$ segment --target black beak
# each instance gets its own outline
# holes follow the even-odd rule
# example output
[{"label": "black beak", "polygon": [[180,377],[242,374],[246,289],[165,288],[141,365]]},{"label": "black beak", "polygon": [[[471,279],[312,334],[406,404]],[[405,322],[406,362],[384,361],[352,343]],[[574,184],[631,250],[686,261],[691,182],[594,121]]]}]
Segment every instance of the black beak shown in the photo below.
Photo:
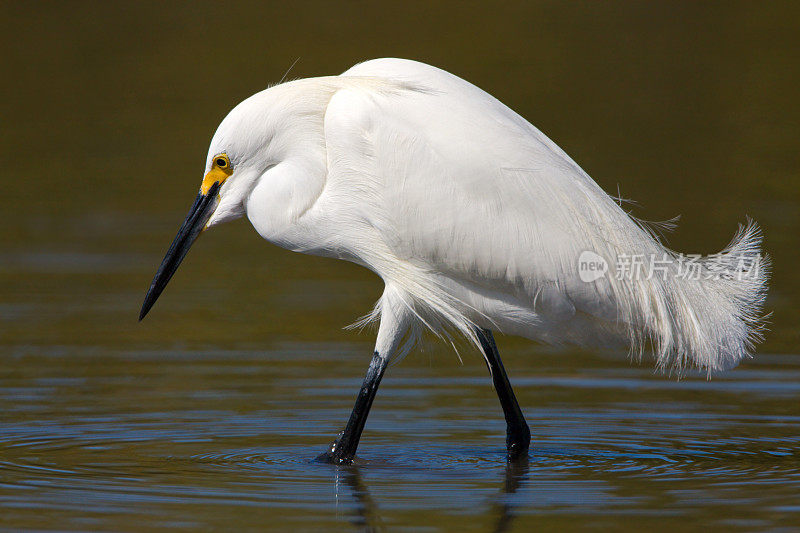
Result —
[{"label": "black beak", "polygon": [[175,237],[154,277],[143,303],[139,316],[139,322],[145,317],[172,277],[192,245],[200,234],[213,213],[217,205],[217,196],[220,186],[219,181],[211,186],[207,194],[198,194],[186,218]]}]

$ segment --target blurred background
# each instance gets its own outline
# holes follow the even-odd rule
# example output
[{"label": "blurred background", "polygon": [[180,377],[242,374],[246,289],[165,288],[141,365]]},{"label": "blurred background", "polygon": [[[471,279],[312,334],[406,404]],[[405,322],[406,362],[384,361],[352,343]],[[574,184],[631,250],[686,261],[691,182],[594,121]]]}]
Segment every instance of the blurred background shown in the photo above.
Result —
[{"label": "blurred background", "polygon": [[[381,293],[381,281],[356,265],[290,253],[263,242],[244,219],[216,229],[200,240],[148,318],[135,322],[142,298],[201,181],[208,143],[218,123],[236,103],[288,75],[289,79],[336,74],[361,61],[386,55],[420,60],[451,71],[493,94],[552,138],[609,193],[637,201],[633,214],[652,221],[682,216],[666,243],[682,253],[712,253],[723,249],[747,214],[760,223],[775,268],[767,302],[772,324],[757,357],[715,384],[756,372],[752,385],[769,397],[758,416],[790,416],[788,434],[797,433],[797,390],[782,378],[798,371],[800,347],[800,157],[799,153],[800,9],[792,2],[434,2],[0,2],[6,23],[0,35],[0,167],[4,185],[0,250],[0,407],[9,421],[0,425],[1,459],[13,474],[0,499],[6,510],[0,524],[48,528],[57,517],[62,527],[132,527],[110,501],[125,508],[132,485],[121,481],[94,499],[93,523],[74,504],[109,476],[142,476],[142,465],[171,478],[171,485],[155,474],[143,485],[196,488],[198,457],[213,465],[212,474],[234,479],[223,458],[240,474],[241,461],[319,452],[344,422],[371,350],[372,336],[340,329],[367,312]],[[383,389],[368,429],[414,435],[411,447],[436,438],[436,427],[454,431],[481,416],[493,422],[468,428],[458,441],[502,446],[502,423],[480,360],[470,352],[462,368],[449,348],[434,344],[396,368],[398,398]],[[547,409],[548,391],[525,377],[571,375],[587,365],[599,376],[633,372],[646,383],[668,383],[649,397],[651,407],[689,394],[673,413],[704,412],[703,403],[716,405],[722,418],[756,399],[727,391],[705,399],[620,358],[551,349],[504,337],[499,341],[531,411],[541,407],[541,426],[569,412],[599,412],[606,408],[592,388],[580,387]],[[298,519],[291,505],[275,504],[288,479],[312,474],[292,462],[276,480],[265,465],[253,489],[271,487],[259,497],[239,495],[230,508],[251,497],[286,519]],[[419,375],[446,388],[456,374],[467,380],[439,405],[454,410],[427,414],[435,427],[412,417],[425,398]],[[181,503],[138,495],[169,525]],[[400,511],[416,511],[427,495],[413,492],[398,504],[387,484],[383,493]],[[327,505],[330,479],[320,470],[312,487],[296,488],[295,500],[320,490]],[[229,507],[203,507],[198,523],[224,525]],[[608,467],[581,460],[577,477],[618,486],[596,473]],[[320,511],[306,527],[342,525],[337,510]],[[502,486],[500,463],[492,463],[492,473],[465,487]],[[556,427],[549,435],[555,450],[581,448]],[[175,442],[196,442],[205,431],[213,443],[176,450]],[[722,520],[731,510],[716,507],[707,520]],[[784,525],[771,510],[762,525]],[[424,522],[431,525],[447,516],[431,511]],[[663,506],[658,492],[644,509]],[[353,514],[364,510],[365,502],[356,497]],[[599,510],[610,503],[592,492]],[[444,450],[455,437],[439,435]]]},{"label": "blurred background", "polygon": [[[223,328],[255,342],[312,334],[329,341],[343,321],[357,318],[379,296],[379,281],[357,267],[324,259],[297,257],[262,243],[244,220],[221,229],[201,242],[148,323],[138,327],[133,320],[152,273],[192,200],[202,174],[208,143],[221,118],[239,101],[281,79],[295,59],[289,78],[337,74],[357,62],[376,57],[393,56],[422,60],[458,74],[501,99],[556,141],[607,191],[639,202],[634,214],[653,221],[681,215],[679,229],[667,238],[670,246],[684,253],[711,253],[722,249],[747,214],[760,222],[775,269],[768,306],[774,311],[772,331],[762,350],[795,352],[800,341],[797,263],[800,221],[800,152],[797,148],[800,42],[795,5],[738,3],[512,2],[499,7],[467,2],[399,7],[369,3],[211,3],[195,2],[49,3],[5,2],[4,9],[11,24],[2,34],[2,86],[0,134],[5,182],[2,280],[4,305],[38,303],[39,324],[29,316],[12,326],[22,341],[80,342],[89,326],[94,340],[159,341],[168,327],[172,339],[203,343],[206,328],[196,328],[198,317],[215,314],[214,340]],[[292,281],[309,277],[342,281],[316,288],[332,292],[314,302],[284,300],[315,298],[312,291],[293,292]],[[308,318],[289,326],[281,319],[290,310]],[[103,323],[86,320],[97,305],[105,307]]]}]

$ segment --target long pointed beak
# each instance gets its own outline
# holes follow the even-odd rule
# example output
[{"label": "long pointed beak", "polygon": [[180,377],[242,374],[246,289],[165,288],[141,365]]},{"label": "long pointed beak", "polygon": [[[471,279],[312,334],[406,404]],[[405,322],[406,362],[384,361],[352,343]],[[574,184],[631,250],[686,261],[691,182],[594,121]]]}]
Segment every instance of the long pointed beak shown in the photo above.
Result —
[{"label": "long pointed beak", "polygon": [[139,316],[139,322],[145,317],[160,295],[176,271],[192,245],[203,230],[217,206],[217,195],[221,184],[217,182],[212,185],[206,194],[198,194],[186,218],[175,237],[154,277],[144,300]]}]

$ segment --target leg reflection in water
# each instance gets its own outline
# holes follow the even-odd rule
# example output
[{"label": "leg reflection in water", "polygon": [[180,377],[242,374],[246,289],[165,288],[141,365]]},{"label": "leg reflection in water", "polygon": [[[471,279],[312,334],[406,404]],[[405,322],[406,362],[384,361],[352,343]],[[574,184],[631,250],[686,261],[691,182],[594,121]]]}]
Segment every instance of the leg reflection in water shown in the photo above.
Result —
[{"label": "leg reflection in water", "polygon": [[353,498],[355,505],[355,511],[351,518],[352,524],[360,531],[371,532],[381,532],[385,530],[379,514],[377,506],[371,496],[357,466],[352,465],[338,467],[336,477],[336,489],[337,495],[339,494],[340,482],[347,486]]},{"label": "leg reflection in water", "polygon": [[529,470],[529,460],[526,454],[514,461],[510,461],[506,463],[505,470],[504,485],[500,495],[496,500],[493,506],[493,514],[497,516],[497,520],[494,531],[498,533],[510,531],[513,520],[516,516],[513,501],[513,495],[524,485],[528,478]]},{"label": "leg reflection in water", "polygon": [[[386,530],[380,516],[378,506],[371,496],[359,469],[356,465],[336,466],[336,483],[335,488],[337,497],[349,491],[355,506],[354,511],[351,516],[351,521],[358,531],[373,532],[381,532]],[[516,515],[513,495],[527,482],[529,474],[529,460],[527,456],[523,456],[514,461],[509,461],[505,464],[503,485],[500,493],[491,504],[490,513],[496,519],[494,531],[499,533],[511,530],[512,523]]]}]

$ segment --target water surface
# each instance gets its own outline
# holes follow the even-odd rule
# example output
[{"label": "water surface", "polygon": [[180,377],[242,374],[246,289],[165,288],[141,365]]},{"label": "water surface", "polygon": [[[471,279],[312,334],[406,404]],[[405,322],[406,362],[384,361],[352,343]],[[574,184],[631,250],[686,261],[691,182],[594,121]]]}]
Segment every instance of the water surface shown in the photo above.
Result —
[{"label": "water surface", "polygon": [[421,357],[412,357],[387,375],[365,432],[356,466],[343,468],[313,462],[346,420],[370,346],[359,344],[327,345],[285,344],[266,350],[90,350],[73,346],[21,349],[8,359],[0,387],[0,407],[4,413],[0,497],[4,510],[0,524],[42,529],[125,529],[145,527],[295,528],[347,528],[365,525],[481,530],[584,524],[601,527],[635,523],[664,530],[689,523],[752,531],[800,524],[798,450],[800,443],[800,368],[786,356],[766,355],[711,383],[699,378],[671,381],[619,360],[574,354],[566,368],[560,354],[542,353],[530,364],[530,349],[509,349],[506,359],[516,373],[514,383],[535,437],[528,463],[507,467],[504,458],[504,425],[488,379],[476,357],[463,366],[429,363]]}]

